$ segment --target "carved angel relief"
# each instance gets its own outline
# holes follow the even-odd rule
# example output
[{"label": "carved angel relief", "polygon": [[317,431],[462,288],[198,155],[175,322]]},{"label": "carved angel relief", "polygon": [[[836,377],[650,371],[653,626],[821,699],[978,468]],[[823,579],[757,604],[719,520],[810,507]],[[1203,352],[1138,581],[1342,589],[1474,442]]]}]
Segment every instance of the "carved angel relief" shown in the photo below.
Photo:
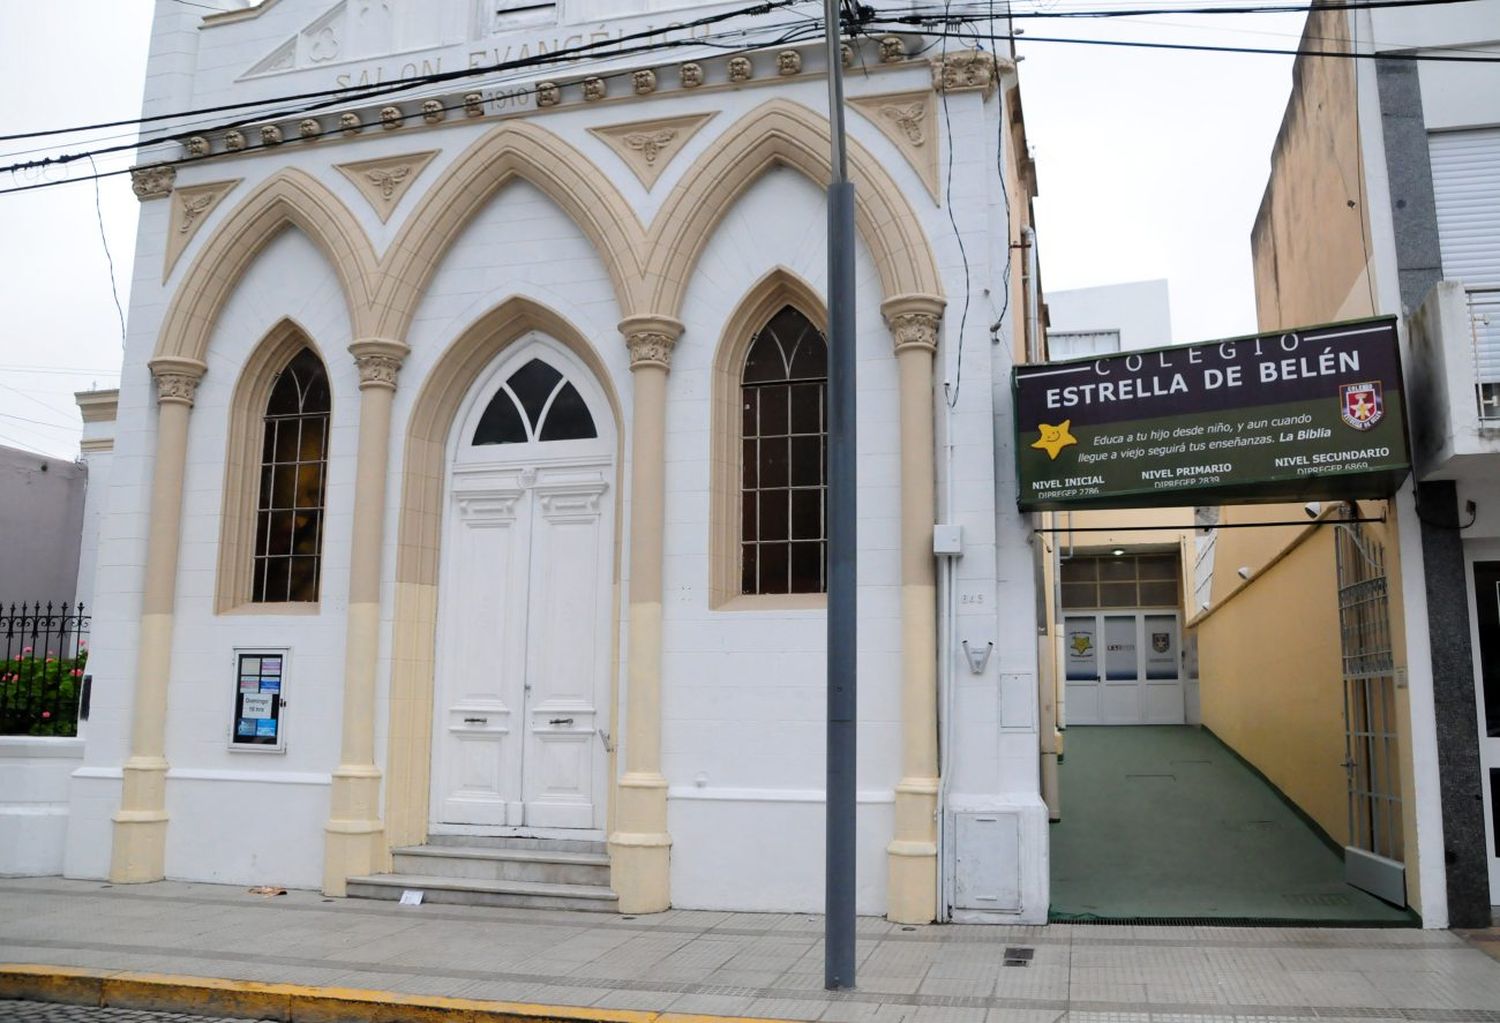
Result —
[{"label": "carved angel relief", "polygon": [[172,193],[162,277],[164,283],[172,272],[178,260],[210,213],[219,203],[242,179],[235,179],[180,187]]},{"label": "carved angel relief", "polygon": [[382,222],[387,220],[411,185],[438,152],[433,150],[336,165],[336,169],[347,178],[374,207]]},{"label": "carved angel relief", "polygon": [[365,172],[365,176],[379,191],[382,197],[388,200],[393,197],[397,189],[411,174],[413,167],[409,164],[403,164],[394,167],[373,169]]},{"label": "carved angel relief", "polygon": [[651,188],[667,165],[703,125],[715,115],[710,113],[674,117],[587,129],[596,137],[606,144],[631,170],[647,189]]},{"label": "carved angel relief", "polygon": [[679,135],[675,127],[651,132],[634,132],[623,136],[623,140],[630,149],[640,151],[648,164],[654,164],[661,153]]},{"label": "carved angel relief", "polygon": [[851,98],[848,102],[875,126],[900,152],[920,178],[934,199],[938,198],[938,146],[926,144],[933,136],[935,97],[929,89],[917,91]]},{"label": "carved angel relief", "polygon": [[921,146],[926,142],[923,124],[926,114],[925,106],[921,101],[906,105],[888,104],[879,109],[880,116],[896,124],[913,145]]}]

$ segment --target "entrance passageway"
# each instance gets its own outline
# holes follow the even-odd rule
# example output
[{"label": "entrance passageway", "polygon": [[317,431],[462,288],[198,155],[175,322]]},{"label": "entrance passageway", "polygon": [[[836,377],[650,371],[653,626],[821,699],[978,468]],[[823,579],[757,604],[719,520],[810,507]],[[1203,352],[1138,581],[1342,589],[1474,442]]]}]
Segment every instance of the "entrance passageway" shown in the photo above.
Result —
[{"label": "entrance passageway", "polygon": [[1344,883],[1342,858],[1276,791],[1211,734],[1196,726],[1076,726],[1066,731],[1065,755],[1059,769],[1063,819],[1051,826],[1051,903],[1053,920],[1155,918],[1242,918],[1375,924],[1416,923],[1414,916]]}]

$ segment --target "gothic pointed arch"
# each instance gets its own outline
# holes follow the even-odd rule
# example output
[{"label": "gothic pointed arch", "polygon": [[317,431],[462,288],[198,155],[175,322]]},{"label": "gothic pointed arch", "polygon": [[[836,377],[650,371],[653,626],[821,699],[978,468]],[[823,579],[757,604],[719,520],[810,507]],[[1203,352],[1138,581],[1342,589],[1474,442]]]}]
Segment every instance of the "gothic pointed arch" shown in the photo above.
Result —
[{"label": "gothic pointed arch", "polygon": [[712,362],[711,465],[710,537],[710,601],[712,606],[822,606],[827,599],[820,593],[787,594],[775,597],[756,596],[744,601],[742,548],[743,530],[744,433],[743,382],[747,359],[762,329],[788,308],[821,330],[827,322],[826,306],[813,287],[788,268],[779,265],[766,273],[751,287],[727,320]]},{"label": "gothic pointed arch", "polygon": [[251,262],[282,231],[293,227],[307,236],[325,255],[339,280],[355,337],[370,336],[372,284],[378,264],[373,249],[354,215],[327,187],[301,171],[286,168],[259,186],[228,215],[193,261],[174,294],[157,341],[155,357],[183,357],[205,361],[209,340],[221,310]]},{"label": "gothic pointed arch", "polygon": [[[477,319],[447,348],[425,376],[407,419],[397,515],[396,593],[391,702],[401,712],[391,717],[384,826],[392,846],[425,841],[429,805],[439,554],[448,438],[474,380],[507,348],[534,331],[561,343],[586,366],[602,390],[615,425],[615,464],[624,464],[622,407],[606,366],[582,331],[558,313],[534,300],[514,295]],[[622,487],[616,487],[612,500],[616,500],[613,577],[618,592]],[[620,619],[617,607],[610,620]]]},{"label": "gothic pointed arch", "polygon": [[611,279],[621,310],[632,311],[640,288],[639,254],[643,251],[643,229],[628,203],[586,156],[548,130],[520,121],[501,125],[478,140],[450,166],[422,200],[391,245],[381,277],[378,300],[382,313],[379,336],[403,337],[427,285],[443,257],[464,228],[501,187],[516,177],[536,186],[564,211],[594,245]]},{"label": "gothic pointed arch", "polygon": [[[779,98],[768,101],[725,130],[713,146],[690,167],[668,197],[652,226],[647,260],[649,309],[666,316],[679,313],[692,272],[711,235],[738,198],[762,175],[777,166],[789,166],[822,187],[830,180],[829,137],[826,119],[800,104]],[[850,175],[856,186],[856,225],[874,258],[885,298],[905,294],[942,295],[941,280],[931,248],[916,215],[895,181],[863,146],[851,138],[848,147]]]},{"label": "gothic pointed arch", "polygon": [[[266,561],[270,551],[258,539],[258,532],[269,528],[273,505],[285,507],[278,517],[291,519],[299,504],[313,510],[313,520],[302,527],[313,549],[301,552],[314,573],[312,591],[316,595],[329,434],[326,421],[332,413],[324,357],[308,332],[291,317],[283,317],[265,336],[241,366],[229,404],[214,611],[221,614],[274,605],[280,613],[315,612],[317,600],[291,595],[288,585],[267,589]],[[278,429],[277,419],[288,420],[285,409],[272,410],[276,390],[286,390],[288,371],[304,365],[322,376],[324,425],[302,438],[301,431],[281,430],[285,439],[267,433]]]}]

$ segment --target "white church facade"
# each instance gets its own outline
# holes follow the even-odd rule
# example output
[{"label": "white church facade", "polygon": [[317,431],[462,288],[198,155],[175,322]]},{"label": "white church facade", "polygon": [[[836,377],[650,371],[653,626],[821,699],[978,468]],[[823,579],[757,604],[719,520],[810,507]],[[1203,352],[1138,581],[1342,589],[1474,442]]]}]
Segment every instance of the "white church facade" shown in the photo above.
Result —
[{"label": "white church facade", "polygon": [[[476,0],[270,0],[222,15],[158,0],[144,115],[266,102],[167,124],[176,142],[144,150],[134,178],[141,212],[117,430],[99,541],[87,746],[69,785],[63,873],[123,882],[175,879],[320,888],[333,896],[374,892],[422,850],[533,850],[563,879],[569,859],[597,867],[596,908],[815,911],[822,907],[824,727],[827,76],[812,4],[761,9],[606,0],[524,7]],[[899,35],[859,36],[845,45],[849,162],[858,200],[858,911],[902,921],[1046,921],[1048,813],[1038,794],[1037,594],[1030,522],[1016,512],[1009,371],[1028,351],[1031,172],[1010,55]],[[382,83],[399,91],[284,98]],[[607,40],[571,61],[516,65]]]}]

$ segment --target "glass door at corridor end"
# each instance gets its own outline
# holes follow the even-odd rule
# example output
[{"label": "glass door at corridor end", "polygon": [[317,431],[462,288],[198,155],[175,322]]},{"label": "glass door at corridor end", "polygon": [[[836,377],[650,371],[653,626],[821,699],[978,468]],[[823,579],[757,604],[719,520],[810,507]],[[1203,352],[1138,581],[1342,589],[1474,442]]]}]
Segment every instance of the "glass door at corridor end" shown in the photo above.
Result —
[{"label": "glass door at corridor end", "polygon": [[1176,612],[1133,610],[1114,612],[1068,613],[1064,619],[1065,702],[1067,725],[1183,724],[1184,713],[1179,616]]}]

